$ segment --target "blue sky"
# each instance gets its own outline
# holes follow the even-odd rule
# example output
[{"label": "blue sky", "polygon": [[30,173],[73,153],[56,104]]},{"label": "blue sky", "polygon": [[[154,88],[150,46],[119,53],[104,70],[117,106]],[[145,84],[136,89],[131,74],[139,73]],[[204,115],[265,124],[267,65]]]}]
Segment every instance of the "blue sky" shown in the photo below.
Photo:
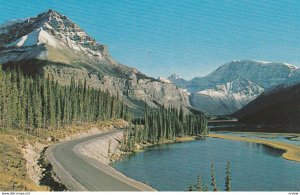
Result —
[{"label": "blue sky", "polygon": [[111,54],[116,60],[124,64],[135,67],[152,77],[165,76],[176,73],[187,79],[197,76],[204,76],[226,62],[241,59],[254,59],[264,61],[285,62],[300,66],[300,1],[295,0],[279,1],[254,1],[228,0],[224,1],[218,0],[183,0],[179,1],[173,0],[127,0],[109,1],[67,0],[62,1],[56,0],[41,1],[19,0],[0,0],[0,24],[10,19],[31,17],[50,8],[55,10],[67,16],[81,27],[99,42],[108,46]]}]

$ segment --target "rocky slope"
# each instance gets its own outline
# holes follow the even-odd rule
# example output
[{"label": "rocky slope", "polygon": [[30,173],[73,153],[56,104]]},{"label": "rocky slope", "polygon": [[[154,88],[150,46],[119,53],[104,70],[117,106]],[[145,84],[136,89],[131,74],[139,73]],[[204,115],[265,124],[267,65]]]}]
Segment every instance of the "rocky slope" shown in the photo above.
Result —
[{"label": "rocky slope", "polygon": [[62,84],[68,84],[71,78],[75,78],[75,80],[86,80],[88,85],[104,90],[108,90],[111,94],[120,95],[138,114],[144,106],[143,101],[151,106],[164,105],[183,106],[186,111],[190,109],[189,99],[186,91],[174,85],[167,82],[163,82],[147,76],[135,69],[121,64],[111,58],[106,47],[87,35],[79,26],[74,23],[67,17],[52,10],[49,10],[40,14],[36,17],[25,19],[12,21],[0,26],[0,62],[5,68],[17,65],[30,74],[41,74],[45,76],[51,75]]},{"label": "rocky slope", "polygon": [[217,115],[230,114],[238,110],[253,100],[263,92],[270,89],[275,86],[282,84],[291,85],[300,81],[300,77],[296,77],[298,70],[294,66],[284,63],[276,63],[247,60],[240,61],[233,61],[223,65],[205,77],[197,77],[189,81],[187,81],[175,75],[173,75],[167,79],[180,87],[185,88],[191,93],[190,98],[191,105],[198,109],[208,113]]}]

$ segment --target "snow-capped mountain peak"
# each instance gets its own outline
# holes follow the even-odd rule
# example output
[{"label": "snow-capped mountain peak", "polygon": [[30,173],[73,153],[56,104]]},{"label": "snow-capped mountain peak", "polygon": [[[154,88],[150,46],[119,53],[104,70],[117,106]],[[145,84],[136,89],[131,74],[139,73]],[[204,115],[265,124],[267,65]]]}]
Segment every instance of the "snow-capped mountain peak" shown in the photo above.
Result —
[{"label": "snow-capped mountain peak", "polygon": [[[0,63],[6,63],[13,60],[15,61],[26,60],[28,55],[31,58],[35,56],[40,59],[41,56],[44,56],[44,59],[55,58],[54,61],[70,64],[70,63],[84,60],[88,63],[104,60],[112,62],[112,60],[109,56],[105,46],[100,44],[94,39],[88,36],[79,26],[74,23],[67,17],[53,10],[49,10],[40,14],[36,17],[14,21],[3,25],[0,30]],[[54,50],[50,48],[56,48]]]},{"label": "snow-capped mountain peak", "polygon": [[265,62],[250,60],[241,60],[239,61],[233,61],[225,64],[221,66],[206,77],[208,80],[222,83],[240,78],[255,82],[256,83],[265,88],[268,88],[275,85],[282,83],[287,77],[291,76],[296,68],[295,66],[284,64],[286,63],[277,63]]}]

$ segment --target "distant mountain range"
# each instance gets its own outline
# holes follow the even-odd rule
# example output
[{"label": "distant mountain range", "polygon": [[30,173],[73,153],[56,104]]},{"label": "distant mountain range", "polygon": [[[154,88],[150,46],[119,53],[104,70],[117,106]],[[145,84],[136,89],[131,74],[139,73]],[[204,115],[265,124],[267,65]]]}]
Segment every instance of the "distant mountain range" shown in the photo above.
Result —
[{"label": "distant mountain range", "polygon": [[138,113],[144,108],[144,102],[151,106],[163,105],[177,107],[183,107],[185,111],[192,110],[189,101],[188,93],[184,90],[172,84],[149,77],[137,70],[119,63],[110,57],[107,47],[92,38],[76,24],[72,22],[69,18],[53,10],[49,10],[35,17],[18,20],[14,20],[0,26],[0,63],[5,68],[12,67],[17,65],[26,72],[32,74],[41,74],[45,76],[51,75],[62,84],[68,84],[73,77],[76,80],[86,81],[88,85],[103,90],[108,90],[111,94],[118,95],[132,108]]},{"label": "distant mountain range", "polygon": [[270,90],[279,85],[290,86],[300,81],[300,74],[298,69],[292,65],[284,63],[277,63],[248,60],[243,60],[239,61],[233,61],[223,65],[205,77],[196,77],[189,81],[183,79],[176,75],[172,75],[166,79],[180,87],[186,89],[190,94],[190,104],[197,109],[213,115],[221,115],[232,114],[256,98],[262,93],[267,90]]},{"label": "distant mountain range", "polygon": [[276,63],[248,60],[234,61],[224,64],[208,75],[203,77],[196,77],[188,81],[183,79],[176,75],[172,75],[167,78],[161,78],[155,79],[144,74],[134,68],[119,63],[110,57],[107,47],[89,36],[76,24],[67,17],[53,10],[49,10],[31,18],[14,20],[0,26],[0,63],[5,68],[18,66],[29,74],[40,74],[46,77],[50,75],[64,85],[69,83],[71,79],[85,81],[90,86],[103,90],[107,90],[112,94],[120,96],[137,114],[141,114],[144,106],[144,102],[151,106],[163,105],[177,107],[183,107],[186,112],[198,110],[215,115],[225,115],[234,113],[262,94],[266,94],[279,86],[284,90],[300,82],[300,70],[292,65],[284,63]]}]

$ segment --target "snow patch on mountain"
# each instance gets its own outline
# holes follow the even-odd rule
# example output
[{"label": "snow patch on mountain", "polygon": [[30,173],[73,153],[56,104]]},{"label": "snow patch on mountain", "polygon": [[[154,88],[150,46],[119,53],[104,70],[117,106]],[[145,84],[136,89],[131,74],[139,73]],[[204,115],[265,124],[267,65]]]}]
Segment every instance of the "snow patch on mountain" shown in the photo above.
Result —
[{"label": "snow patch on mountain", "polygon": [[298,69],[299,68],[291,64],[287,63],[283,63],[283,64],[292,68],[294,68]]},{"label": "snow patch on mountain", "polygon": [[224,84],[217,85],[213,88],[204,90],[197,92],[198,95],[206,95],[211,97],[214,98],[219,97],[225,98],[228,96],[232,96],[236,98],[234,99],[240,100],[242,99],[256,97],[256,96],[264,91],[264,89],[258,85],[250,81],[237,79],[238,80],[231,81]]},{"label": "snow patch on mountain", "polygon": [[34,31],[27,35],[25,35],[13,42],[5,46],[10,47],[25,47],[43,44],[47,44],[52,47],[56,48],[59,44],[59,41],[45,31],[44,31],[42,27]]},{"label": "snow patch on mountain", "polygon": [[165,83],[173,83],[171,81],[163,77],[158,77],[158,80]]},{"label": "snow patch on mountain", "polygon": [[265,61],[253,60],[253,61],[264,64],[268,64],[272,62]]},{"label": "snow patch on mountain", "polygon": [[212,88],[207,89],[199,91],[194,93],[191,99],[193,106],[198,109],[207,112],[211,114],[220,114],[221,111],[223,115],[224,114],[228,114],[233,112],[237,109],[241,107],[254,99],[260,94],[264,91],[264,88],[250,81],[242,79],[236,79],[236,80],[228,82],[224,84],[219,84]]}]

